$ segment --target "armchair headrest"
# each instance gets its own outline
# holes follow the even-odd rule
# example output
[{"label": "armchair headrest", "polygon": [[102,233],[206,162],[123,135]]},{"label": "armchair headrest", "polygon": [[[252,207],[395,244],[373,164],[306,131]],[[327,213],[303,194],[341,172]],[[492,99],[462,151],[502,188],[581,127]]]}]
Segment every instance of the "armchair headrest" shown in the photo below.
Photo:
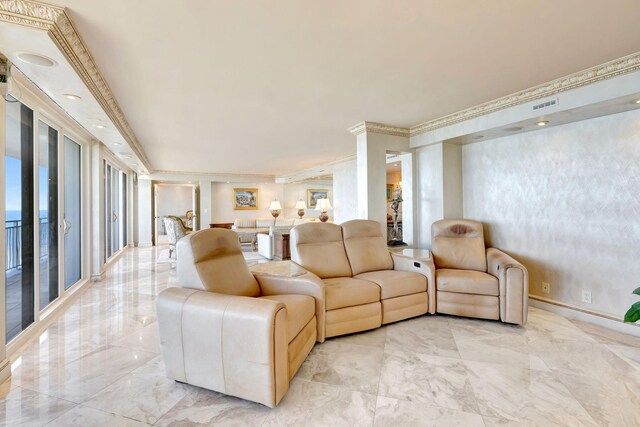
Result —
[{"label": "armchair headrest", "polygon": [[179,282],[182,287],[191,288],[224,294],[255,297],[260,295],[259,285],[249,270],[242,252],[237,233],[231,230],[221,229],[204,229],[180,239],[177,245],[177,269]]},{"label": "armchair headrest", "polygon": [[432,252],[436,266],[439,268],[447,268],[473,270],[487,272],[487,267],[483,228],[482,223],[476,221],[461,219],[443,219],[432,224]]},{"label": "armchair headrest", "polygon": [[291,257],[293,261],[322,278],[343,277],[351,277],[352,273],[343,242],[342,229],[339,225],[319,222],[315,223],[309,223],[299,224],[291,229],[290,236]]},{"label": "armchair headrest", "polygon": [[387,243],[382,230],[382,226],[379,222],[372,220],[351,220],[342,224],[345,249],[354,275],[356,275],[364,272],[393,269],[393,261],[387,247]]}]

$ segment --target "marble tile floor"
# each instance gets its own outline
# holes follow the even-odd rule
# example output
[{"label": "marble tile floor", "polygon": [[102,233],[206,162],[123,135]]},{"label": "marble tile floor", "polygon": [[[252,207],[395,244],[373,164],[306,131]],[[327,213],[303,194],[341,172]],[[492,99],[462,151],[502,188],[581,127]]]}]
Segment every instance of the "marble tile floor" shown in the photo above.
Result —
[{"label": "marble tile floor", "polygon": [[0,424],[39,426],[177,426],[200,425],[264,426],[298,425],[309,426],[522,426],[640,426],[640,339],[570,320],[547,311],[531,308],[528,324],[524,328],[494,322],[443,316],[425,316],[393,324],[369,332],[334,338],[316,346],[291,383],[289,392],[276,409],[172,381],[164,377],[154,305],[157,293],[176,283],[175,270],[170,264],[155,264],[158,248],[130,249],[110,270],[104,280],[95,284],[12,363],[12,378],[0,386]]}]

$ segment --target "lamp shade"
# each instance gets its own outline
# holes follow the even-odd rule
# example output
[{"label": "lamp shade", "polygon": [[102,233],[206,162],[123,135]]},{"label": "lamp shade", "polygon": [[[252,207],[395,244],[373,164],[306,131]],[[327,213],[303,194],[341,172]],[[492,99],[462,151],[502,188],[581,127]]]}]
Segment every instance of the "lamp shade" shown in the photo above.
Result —
[{"label": "lamp shade", "polygon": [[329,199],[319,199],[317,202],[317,210],[324,211],[332,209],[332,207],[329,201]]},{"label": "lamp shade", "polygon": [[269,210],[282,210],[282,208],[280,202],[276,200],[277,201],[272,201],[270,205]]},{"label": "lamp shade", "polygon": [[306,203],[304,201],[300,200],[296,202],[295,208],[298,209],[307,209]]}]

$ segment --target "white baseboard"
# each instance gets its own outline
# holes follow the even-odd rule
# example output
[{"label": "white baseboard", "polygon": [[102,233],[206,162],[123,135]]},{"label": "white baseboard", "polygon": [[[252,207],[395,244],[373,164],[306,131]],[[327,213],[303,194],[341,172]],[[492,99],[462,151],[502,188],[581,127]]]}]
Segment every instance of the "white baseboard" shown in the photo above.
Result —
[{"label": "white baseboard", "polygon": [[582,321],[623,333],[635,336],[640,337],[640,325],[637,324],[625,323],[621,320],[616,319],[610,315],[590,310],[564,303],[535,296],[530,295],[528,300],[530,306],[546,310],[558,314],[562,315],[568,318]]},{"label": "white baseboard", "polygon": [[4,383],[11,375],[11,362],[9,358],[7,357],[1,362],[0,363],[0,383]]},{"label": "white baseboard", "polygon": [[105,278],[106,272],[107,271],[103,271],[98,274],[95,274],[91,276],[91,280],[94,282],[102,281],[101,280]]}]

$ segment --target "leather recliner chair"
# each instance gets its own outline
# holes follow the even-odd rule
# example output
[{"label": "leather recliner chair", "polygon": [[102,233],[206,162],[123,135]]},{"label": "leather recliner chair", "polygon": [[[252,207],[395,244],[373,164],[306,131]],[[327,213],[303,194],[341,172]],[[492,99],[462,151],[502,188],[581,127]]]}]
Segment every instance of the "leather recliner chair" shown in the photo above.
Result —
[{"label": "leather recliner chair", "polygon": [[309,223],[298,225],[291,230],[290,238],[291,260],[315,275],[325,286],[325,336],[329,337],[373,329],[385,324],[435,311],[433,264],[431,261],[417,260],[390,254],[383,236],[381,224],[371,220],[352,220],[339,225],[327,223]]},{"label": "leather recliner chair", "polygon": [[435,263],[436,303],[438,313],[498,320],[503,322],[523,325],[527,322],[528,300],[528,272],[524,266],[505,253],[495,248],[485,248],[483,226],[481,222],[459,219],[446,219],[435,222],[432,226],[432,252]]},{"label": "leather recliner chair", "polygon": [[275,407],[288,390],[289,382],[313,347],[317,338],[324,340],[324,285],[317,279],[307,274],[296,277],[268,276],[254,276],[247,267],[236,232],[223,229],[207,229],[185,236],[177,244],[177,269],[180,288],[168,288],[158,295],[157,308],[161,345],[167,376],[175,380],[261,403],[270,407]]}]

